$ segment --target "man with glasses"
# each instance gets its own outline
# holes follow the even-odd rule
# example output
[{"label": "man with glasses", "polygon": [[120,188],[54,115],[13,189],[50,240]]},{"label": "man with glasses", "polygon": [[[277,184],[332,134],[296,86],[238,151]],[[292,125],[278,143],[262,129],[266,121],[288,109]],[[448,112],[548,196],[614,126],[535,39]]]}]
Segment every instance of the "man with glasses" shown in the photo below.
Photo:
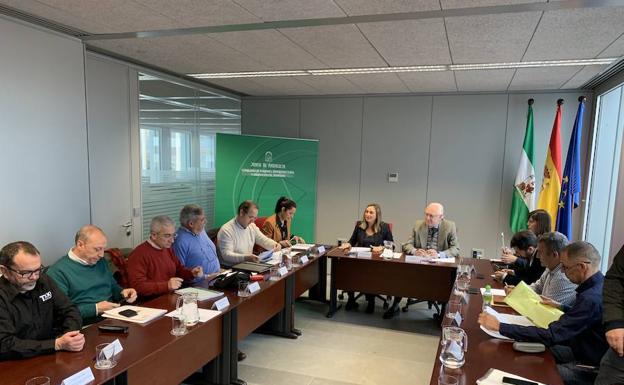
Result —
[{"label": "man with glasses", "polygon": [[[176,232],[177,236],[176,240],[173,245],[173,250],[184,266],[188,268],[196,266],[201,266],[206,278],[210,279],[215,276],[220,272],[220,266],[215,245],[209,238],[204,228],[206,221],[203,209],[198,205],[194,204],[190,204],[183,207],[180,213],[180,226]],[[203,278],[196,278],[197,282]]]},{"label": "man with glasses", "polygon": [[578,240],[563,248],[561,254],[561,266],[570,281],[578,285],[576,298],[571,306],[558,304],[551,300],[543,301],[549,305],[558,307],[565,312],[559,320],[553,322],[545,329],[534,326],[523,326],[501,323],[493,316],[485,312],[480,314],[478,322],[485,328],[496,331],[505,336],[518,341],[539,342],[549,347],[555,359],[560,374],[565,384],[593,384],[601,358],[608,348],[602,323],[602,293],[604,277],[600,271],[600,255],[592,244]]},{"label": "man with glasses", "polygon": [[68,298],[46,274],[42,273],[44,269],[39,252],[32,244],[22,241],[6,244],[0,251],[0,308],[0,360],[24,358],[60,350],[75,351],[82,350],[85,340],[80,331],[82,325],[80,313]]},{"label": "man with glasses", "polygon": [[134,287],[140,296],[153,296],[167,293],[181,287],[183,281],[190,281],[196,278],[203,277],[203,270],[200,265],[189,269],[183,266],[171,248],[176,236],[174,222],[167,216],[155,216],[150,223],[150,238],[138,246],[129,254],[127,269],[130,285]]},{"label": "man with glasses", "polygon": [[[425,218],[416,222],[411,232],[409,240],[402,246],[404,254],[411,254],[426,257],[453,258],[459,256],[459,243],[457,237],[456,223],[444,218],[444,206],[439,203],[433,202],[426,206],[424,213]],[[389,319],[399,312],[399,304],[402,298],[400,297],[395,297],[392,305],[383,315],[383,319]],[[415,301],[408,301],[410,303]]]},{"label": "man with glasses", "polygon": [[85,324],[89,324],[98,321],[98,316],[107,311],[120,306],[119,301],[124,300],[132,304],[137,298],[137,292],[131,288],[123,289],[115,280],[106,262],[103,258],[107,242],[107,238],[101,229],[92,225],[85,225],[75,234],[75,245],[60,259],[48,269],[47,273],[78,308]]}]

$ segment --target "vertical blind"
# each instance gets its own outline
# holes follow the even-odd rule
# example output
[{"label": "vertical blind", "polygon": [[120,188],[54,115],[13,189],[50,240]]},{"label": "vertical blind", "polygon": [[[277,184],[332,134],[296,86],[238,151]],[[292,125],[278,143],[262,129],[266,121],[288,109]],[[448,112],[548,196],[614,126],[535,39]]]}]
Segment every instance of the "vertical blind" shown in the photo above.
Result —
[{"label": "vertical blind", "polygon": [[195,203],[203,207],[207,218],[206,228],[212,227],[214,222],[215,174],[215,134],[220,132],[240,134],[241,99],[216,91],[177,83],[151,75],[140,73],[139,78],[139,98],[141,181],[143,232],[144,239],[149,235],[149,223],[155,215],[169,215],[177,224],[180,210],[186,204]]}]

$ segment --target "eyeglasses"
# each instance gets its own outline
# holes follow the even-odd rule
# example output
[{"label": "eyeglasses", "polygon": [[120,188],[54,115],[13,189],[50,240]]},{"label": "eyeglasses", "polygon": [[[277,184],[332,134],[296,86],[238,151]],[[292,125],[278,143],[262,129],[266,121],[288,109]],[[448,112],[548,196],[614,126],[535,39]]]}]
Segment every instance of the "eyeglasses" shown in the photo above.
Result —
[{"label": "eyeglasses", "polygon": [[170,233],[162,234],[164,233],[159,233],[157,234],[161,236],[165,239],[169,239],[173,238],[173,239],[177,238],[177,233]]},{"label": "eyeglasses", "polygon": [[5,266],[7,270],[11,271],[19,275],[23,278],[29,278],[33,277],[34,274],[39,275],[44,271],[45,267],[45,266],[41,265],[40,268],[33,270],[16,270],[8,266]]},{"label": "eyeglasses", "polygon": [[562,266],[562,270],[566,271],[571,269],[579,265],[586,264],[591,264],[591,262],[589,261],[580,261],[570,266],[566,266],[566,265],[562,263],[561,266]]}]

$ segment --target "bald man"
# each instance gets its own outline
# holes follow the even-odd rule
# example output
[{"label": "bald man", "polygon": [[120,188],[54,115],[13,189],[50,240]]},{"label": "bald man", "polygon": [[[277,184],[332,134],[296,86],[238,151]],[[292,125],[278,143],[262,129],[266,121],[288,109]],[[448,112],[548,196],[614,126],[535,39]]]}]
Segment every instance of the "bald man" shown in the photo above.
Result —
[{"label": "bald man", "polygon": [[[442,204],[433,202],[426,206],[424,213],[424,220],[420,220],[416,221],[409,238],[408,242],[403,245],[403,253],[423,256],[445,258],[457,257],[459,254],[459,246],[455,223],[444,218],[444,208]],[[390,319],[399,312],[399,304],[402,298],[400,297],[395,297],[392,305],[383,315],[383,319]]]},{"label": "bald man", "polygon": [[107,239],[103,231],[94,225],[85,225],[75,234],[75,245],[69,250],[68,254],[64,256],[48,269],[47,273],[78,308],[85,324],[93,323],[98,320],[98,316],[104,312],[120,306],[118,302],[124,299],[130,303],[136,301],[137,293],[135,289],[130,288],[122,289],[115,280],[106,262],[103,258],[107,243]]}]

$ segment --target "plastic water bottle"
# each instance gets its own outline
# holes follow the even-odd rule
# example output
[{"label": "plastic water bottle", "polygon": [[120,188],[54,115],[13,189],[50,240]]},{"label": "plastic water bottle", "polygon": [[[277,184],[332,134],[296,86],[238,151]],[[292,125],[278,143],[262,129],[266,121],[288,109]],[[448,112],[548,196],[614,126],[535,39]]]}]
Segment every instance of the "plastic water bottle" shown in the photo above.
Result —
[{"label": "plastic water bottle", "polygon": [[485,287],[485,291],[483,295],[483,310],[487,307],[491,307],[493,302],[493,297],[491,289],[491,287],[488,283]]}]

